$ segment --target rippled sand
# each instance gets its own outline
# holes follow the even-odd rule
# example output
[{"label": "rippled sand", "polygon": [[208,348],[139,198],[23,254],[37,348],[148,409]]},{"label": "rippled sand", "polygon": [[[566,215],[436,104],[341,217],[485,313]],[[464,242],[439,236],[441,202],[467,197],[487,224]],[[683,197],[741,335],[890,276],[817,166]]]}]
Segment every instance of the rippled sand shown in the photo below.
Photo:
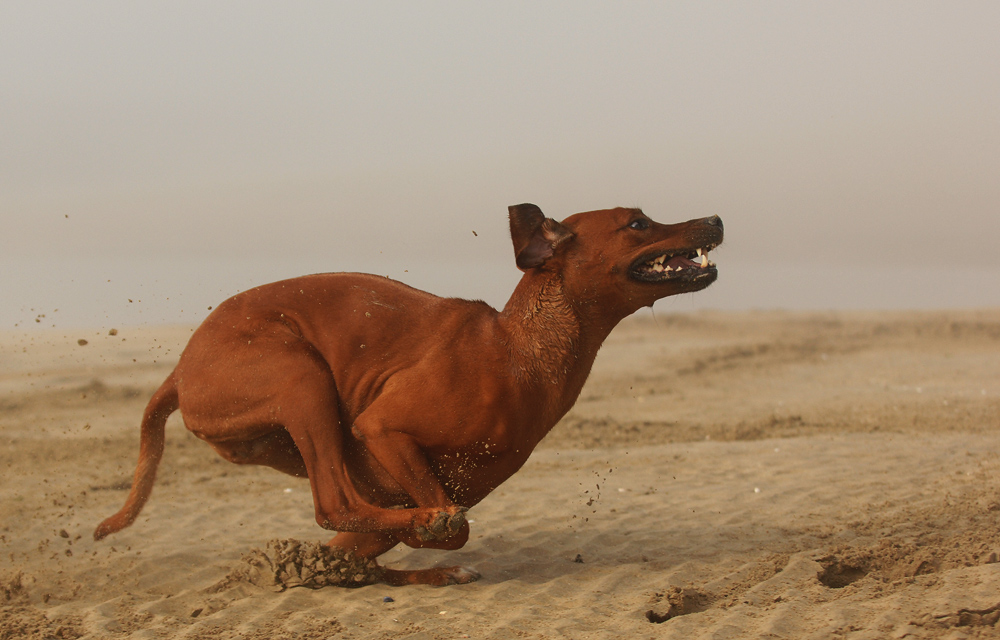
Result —
[{"label": "rippled sand", "polygon": [[318,541],[329,537],[314,524],[308,484],[262,468],[243,468],[226,463],[184,430],[177,415],[168,423],[166,451],[154,494],[136,525],[96,544],[90,537],[95,524],[121,506],[136,461],[139,417],[149,396],[177,359],[191,327],[0,334],[0,638],[560,638],[915,638],[976,637],[1000,633],[1000,310],[932,313],[715,313],[633,318],[617,329],[603,349],[578,404],[517,474],[471,512],[472,538],[464,549],[447,553],[396,548],[381,559],[390,566],[469,565],[484,575],[474,584],[441,588],[372,586],[274,589],[239,577],[242,558],[276,538]]}]

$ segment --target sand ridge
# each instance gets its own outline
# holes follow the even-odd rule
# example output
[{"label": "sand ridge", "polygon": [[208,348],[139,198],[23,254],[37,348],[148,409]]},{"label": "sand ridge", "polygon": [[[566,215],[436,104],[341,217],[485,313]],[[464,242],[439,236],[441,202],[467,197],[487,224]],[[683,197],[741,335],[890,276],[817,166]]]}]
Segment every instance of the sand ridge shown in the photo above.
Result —
[{"label": "sand ridge", "polygon": [[1000,310],[923,313],[711,313],[630,319],[611,335],[578,402],[517,475],[468,513],[473,535],[465,549],[448,552],[397,548],[382,558],[388,567],[417,568],[440,564],[473,566],[484,575],[478,583],[443,588],[374,586],[355,566],[340,574],[359,588],[318,588],[319,543],[328,537],[313,523],[308,484],[270,470],[231,466],[185,431],[176,415],[168,423],[166,453],[152,498],[135,525],[97,544],[89,538],[94,525],[121,505],[135,461],[139,418],[147,399],[175,360],[191,328],[15,334],[0,337],[0,638],[462,638],[770,637],[775,638],[955,638],[996,636],[1000,594]]}]

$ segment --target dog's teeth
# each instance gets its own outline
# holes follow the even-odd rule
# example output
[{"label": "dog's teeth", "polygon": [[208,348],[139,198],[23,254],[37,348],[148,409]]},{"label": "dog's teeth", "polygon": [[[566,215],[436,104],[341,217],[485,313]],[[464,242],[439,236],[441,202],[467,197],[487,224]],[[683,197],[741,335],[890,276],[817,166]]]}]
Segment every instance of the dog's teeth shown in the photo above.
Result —
[{"label": "dog's teeth", "polygon": [[665,260],[666,258],[666,254],[665,254],[656,258],[654,261],[655,264],[662,264]]},{"label": "dog's teeth", "polygon": [[[701,268],[704,268],[708,266],[708,262],[707,255],[703,254],[701,254]],[[699,252],[700,254],[700,249]]]},{"label": "dog's teeth", "polygon": [[659,263],[655,263],[653,266],[653,270],[656,272],[662,272],[665,270],[664,269],[663,265]]},{"label": "dog's teeth", "polygon": [[703,254],[703,249],[699,248],[698,250],[697,248],[697,254],[698,256],[702,256]]}]

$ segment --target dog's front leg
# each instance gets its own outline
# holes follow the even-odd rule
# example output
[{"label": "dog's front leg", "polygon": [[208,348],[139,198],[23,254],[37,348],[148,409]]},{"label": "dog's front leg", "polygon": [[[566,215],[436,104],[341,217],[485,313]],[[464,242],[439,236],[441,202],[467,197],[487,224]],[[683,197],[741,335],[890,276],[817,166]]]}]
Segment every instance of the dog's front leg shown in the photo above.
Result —
[{"label": "dog's front leg", "polygon": [[426,456],[412,436],[389,426],[386,422],[373,415],[362,415],[355,422],[352,431],[395,481],[411,497],[419,508],[438,510],[435,516],[414,522],[414,532],[421,541],[441,540],[451,538],[467,527],[465,515],[466,508],[456,505],[447,494],[441,483],[431,468]]}]

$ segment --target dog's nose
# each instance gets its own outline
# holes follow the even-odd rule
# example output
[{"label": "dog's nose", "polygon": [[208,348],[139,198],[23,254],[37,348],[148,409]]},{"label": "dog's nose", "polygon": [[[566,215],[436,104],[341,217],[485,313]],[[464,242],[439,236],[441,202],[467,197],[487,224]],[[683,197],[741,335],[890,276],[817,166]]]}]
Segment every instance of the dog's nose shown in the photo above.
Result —
[{"label": "dog's nose", "polygon": [[718,227],[722,231],[724,228],[723,222],[718,215],[716,215],[706,218],[704,218],[704,222],[709,225]]}]

